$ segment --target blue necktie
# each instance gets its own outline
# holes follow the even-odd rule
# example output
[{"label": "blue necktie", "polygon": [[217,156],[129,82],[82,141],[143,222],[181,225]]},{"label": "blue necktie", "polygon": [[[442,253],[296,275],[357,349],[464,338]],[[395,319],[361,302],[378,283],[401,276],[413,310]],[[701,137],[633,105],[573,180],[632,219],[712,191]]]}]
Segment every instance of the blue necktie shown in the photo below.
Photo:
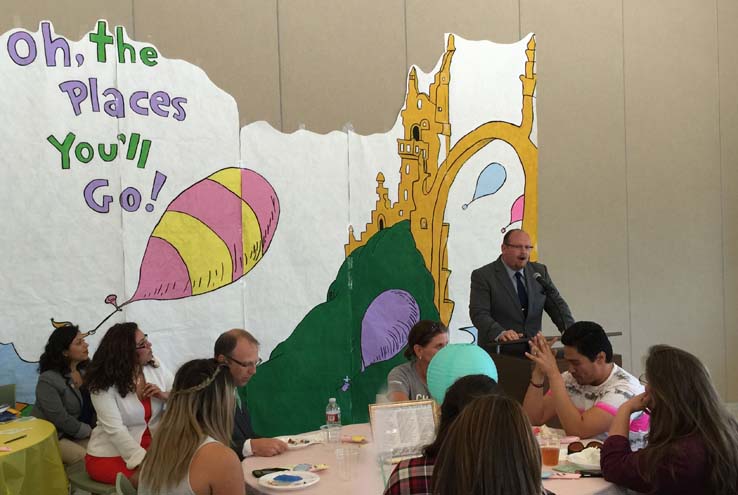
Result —
[{"label": "blue necktie", "polygon": [[527,313],[528,305],[528,295],[524,285],[522,275],[520,272],[516,272],[515,274],[518,298],[524,315]]}]

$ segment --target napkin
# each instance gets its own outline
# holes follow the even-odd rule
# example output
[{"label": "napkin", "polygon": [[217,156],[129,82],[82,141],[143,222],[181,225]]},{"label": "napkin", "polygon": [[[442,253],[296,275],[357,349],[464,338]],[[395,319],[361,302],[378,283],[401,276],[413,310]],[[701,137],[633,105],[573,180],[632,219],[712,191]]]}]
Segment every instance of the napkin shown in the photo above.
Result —
[{"label": "napkin", "polygon": [[580,452],[571,454],[567,457],[569,461],[579,465],[594,466],[600,466],[600,461],[601,449],[590,447],[585,449]]}]

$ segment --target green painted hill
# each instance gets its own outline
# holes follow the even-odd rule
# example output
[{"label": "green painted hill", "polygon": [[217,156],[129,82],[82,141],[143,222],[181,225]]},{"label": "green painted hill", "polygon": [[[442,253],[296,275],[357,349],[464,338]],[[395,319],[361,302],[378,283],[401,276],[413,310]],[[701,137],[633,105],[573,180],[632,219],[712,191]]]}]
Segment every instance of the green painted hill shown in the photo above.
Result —
[{"label": "green painted hill", "polygon": [[[330,397],[336,397],[342,411],[343,424],[368,422],[368,404],[374,403],[376,394],[386,386],[386,376],[393,367],[406,361],[401,353],[388,360],[372,364],[361,372],[361,325],[366,309],[379,294],[390,289],[402,289],[413,295],[420,309],[420,319],[439,319],[433,300],[434,283],[410,232],[409,222],[404,221],[374,235],[365,246],[356,250],[344,261],[328,291],[327,300],[310,311],[287,339],[276,347],[268,360],[240,393],[249,406],[255,430],[261,436],[272,436],[317,430],[325,421],[325,407]],[[341,388],[347,375],[350,379],[350,387],[345,392]]]}]

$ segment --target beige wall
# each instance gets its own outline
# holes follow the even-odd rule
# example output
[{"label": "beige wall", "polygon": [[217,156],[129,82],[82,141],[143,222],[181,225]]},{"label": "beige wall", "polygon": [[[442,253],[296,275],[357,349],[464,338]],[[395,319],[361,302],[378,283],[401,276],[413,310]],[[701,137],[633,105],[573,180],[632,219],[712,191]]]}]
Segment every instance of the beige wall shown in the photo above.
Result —
[{"label": "beige wall", "polygon": [[692,350],[710,367],[720,391],[732,401],[738,396],[738,306],[738,54],[732,45],[738,34],[738,6],[734,0],[658,0],[643,2],[636,0],[462,0],[222,0],[204,9],[202,1],[92,0],[79,1],[9,0],[0,19],[0,31],[20,27],[34,30],[41,19],[53,20],[57,32],[79,39],[99,17],[125,26],[133,38],[154,43],[165,57],[185,59],[203,68],[214,82],[237,99],[242,124],[262,119],[288,133],[302,126],[321,133],[350,124],[362,134],[385,131],[392,125],[404,98],[406,70],[411,62],[428,71],[443,51],[443,32],[454,32],[466,38],[513,42],[531,31],[537,33],[539,83],[537,97],[540,156],[540,253],[579,319],[593,319],[624,335],[613,342],[633,371],[641,372],[641,358],[650,344],[665,342]]}]

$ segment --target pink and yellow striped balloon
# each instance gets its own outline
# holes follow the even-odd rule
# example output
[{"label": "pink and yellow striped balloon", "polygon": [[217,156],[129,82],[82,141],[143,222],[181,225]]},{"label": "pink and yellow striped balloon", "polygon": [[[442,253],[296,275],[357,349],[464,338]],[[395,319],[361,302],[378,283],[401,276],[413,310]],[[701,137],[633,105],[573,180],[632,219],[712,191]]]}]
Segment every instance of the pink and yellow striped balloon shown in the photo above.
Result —
[{"label": "pink and yellow striped balloon", "polygon": [[142,261],[138,286],[132,298],[124,304],[145,299],[166,300],[177,299],[210,292],[238,280],[252,269],[265,254],[272,240],[279,218],[279,202],[274,190],[267,180],[252,170],[226,167],[189,187],[171,202],[150,236]]}]

